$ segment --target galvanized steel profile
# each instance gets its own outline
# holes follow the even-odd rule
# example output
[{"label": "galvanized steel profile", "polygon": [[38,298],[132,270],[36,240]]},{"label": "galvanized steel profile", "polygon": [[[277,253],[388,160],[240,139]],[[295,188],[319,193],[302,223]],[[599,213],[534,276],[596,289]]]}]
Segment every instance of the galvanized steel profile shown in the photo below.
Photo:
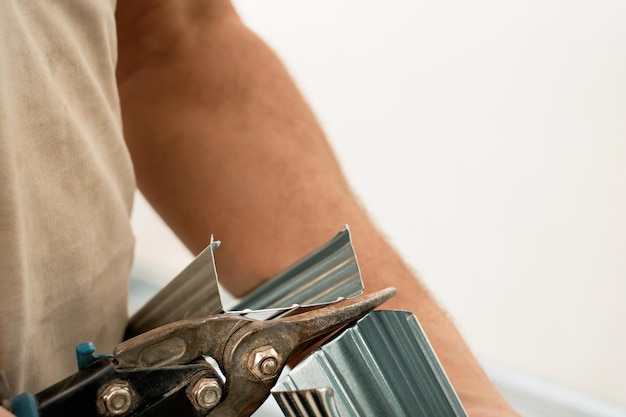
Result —
[{"label": "galvanized steel profile", "polygon": [[292,370],[273,390],[273,394],[287,417],[349,417],[372,416],[441,417],[467,417],[465,412],[434,352],[414,315],[404,311],[377,311],[367,315],[337,337],[314,352]]},{"label": "galvanized steel profile", "polygon": [[217,283],[217,273],[215,265],[214,253],[221,243],[211,238],[211,243],[196,258],[165,287],[155,296],[146,303],[130,320],[126,330],[126,339],[135,336],[165,324],[179,320],[213,314],[217,314],[223,312],[222,304]]},{"label": "galvanized steel profile", "polygon": [[258,310],[289,307],[295,304],[300,305],[307,305],[322,304],[335,301],[340,298],[347,298],[357,296],[363,292],[363,287],[355,253],[352,244],[349,229],[346,225],[333,239],[244,298],[229,311]]}]

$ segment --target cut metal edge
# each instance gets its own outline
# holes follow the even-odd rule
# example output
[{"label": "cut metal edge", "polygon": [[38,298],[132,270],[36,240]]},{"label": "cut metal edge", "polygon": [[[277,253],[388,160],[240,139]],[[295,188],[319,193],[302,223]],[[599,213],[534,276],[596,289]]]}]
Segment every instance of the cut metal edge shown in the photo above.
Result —
[{"label": "cut metal edge", "polygon": [[296,305],[301,306],[313,306],[334,302],[342,298],[349,298],[363,294],[363,286],[360,271],[352,243],[349,229],[347,224],[334,238],[254,291],[243,298],[234,306],[227,310],[242,312],[283,308]]},{"label": "cut metal edge", "polygon": [[222,302],[218,286],[218,277],[215,265],[214,253],[220,245],[220,241],[214,241],[212,235],[210,244],[199,254],[171,281],[153,297],[138,311],[131,318],[127,326],[125,338],[129,338],[168,323],[189,318],[219,313],[223,312]]}]

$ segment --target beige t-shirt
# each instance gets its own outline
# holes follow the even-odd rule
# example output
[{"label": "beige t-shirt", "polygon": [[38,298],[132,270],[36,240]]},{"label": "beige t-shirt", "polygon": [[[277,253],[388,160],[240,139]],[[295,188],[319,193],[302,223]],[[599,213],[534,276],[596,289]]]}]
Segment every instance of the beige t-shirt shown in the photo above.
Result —
[{"label": "beige t-shirt", "polygon": [[35,392],[76,370],[74,344],[92,340],[100,352],[109,352],[122,336],[127,316],[127,279],[132,260],[134,239],[128,222],[135,185],[131,162],[122,135],[120,110],[115,77],[117,53],[114,13],[116,0],[1,0],[0,8],[0,368],[5,371],[15,393],[25,389]]}]

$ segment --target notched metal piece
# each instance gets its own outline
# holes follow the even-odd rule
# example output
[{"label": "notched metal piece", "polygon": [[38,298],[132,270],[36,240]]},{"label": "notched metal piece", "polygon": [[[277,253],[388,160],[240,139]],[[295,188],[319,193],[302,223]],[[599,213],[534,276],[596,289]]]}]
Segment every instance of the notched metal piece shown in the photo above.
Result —
[{"label": "notched metal piece", "polygon": [[[247,296],[231,309],[234,314],[249,315],[253,318],[266,320],[292,313],[294,309],[304,306],[321,305],[362,294],[363,288],[359,269],[351,240],[349,228],[345,226],[333,239],[280,274],[276,277]],[[220,243],[211,237],[211,244],[202,252],[178,275],[131,318],[127,327],[125,338],[126,340],[168,323],[186,319],[222,313],[223,309],[217,283],[217,273],[215,265],[214,254]]]}]

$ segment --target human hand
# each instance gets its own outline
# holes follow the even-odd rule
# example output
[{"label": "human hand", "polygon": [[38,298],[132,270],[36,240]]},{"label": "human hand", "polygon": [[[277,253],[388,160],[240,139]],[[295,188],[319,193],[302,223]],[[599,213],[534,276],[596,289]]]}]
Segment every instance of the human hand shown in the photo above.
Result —
[{"label": "human hand", "polygon": [[2,406],[9,406],[10,403],[11,393],[7,378],[2,370],[0,370],[0,417],[16,417],[5,408]]},{"label": "human hand", "polygon": [[2,407],[0,407],[0,417],[15,417],[14,415],[4,408]]}]

